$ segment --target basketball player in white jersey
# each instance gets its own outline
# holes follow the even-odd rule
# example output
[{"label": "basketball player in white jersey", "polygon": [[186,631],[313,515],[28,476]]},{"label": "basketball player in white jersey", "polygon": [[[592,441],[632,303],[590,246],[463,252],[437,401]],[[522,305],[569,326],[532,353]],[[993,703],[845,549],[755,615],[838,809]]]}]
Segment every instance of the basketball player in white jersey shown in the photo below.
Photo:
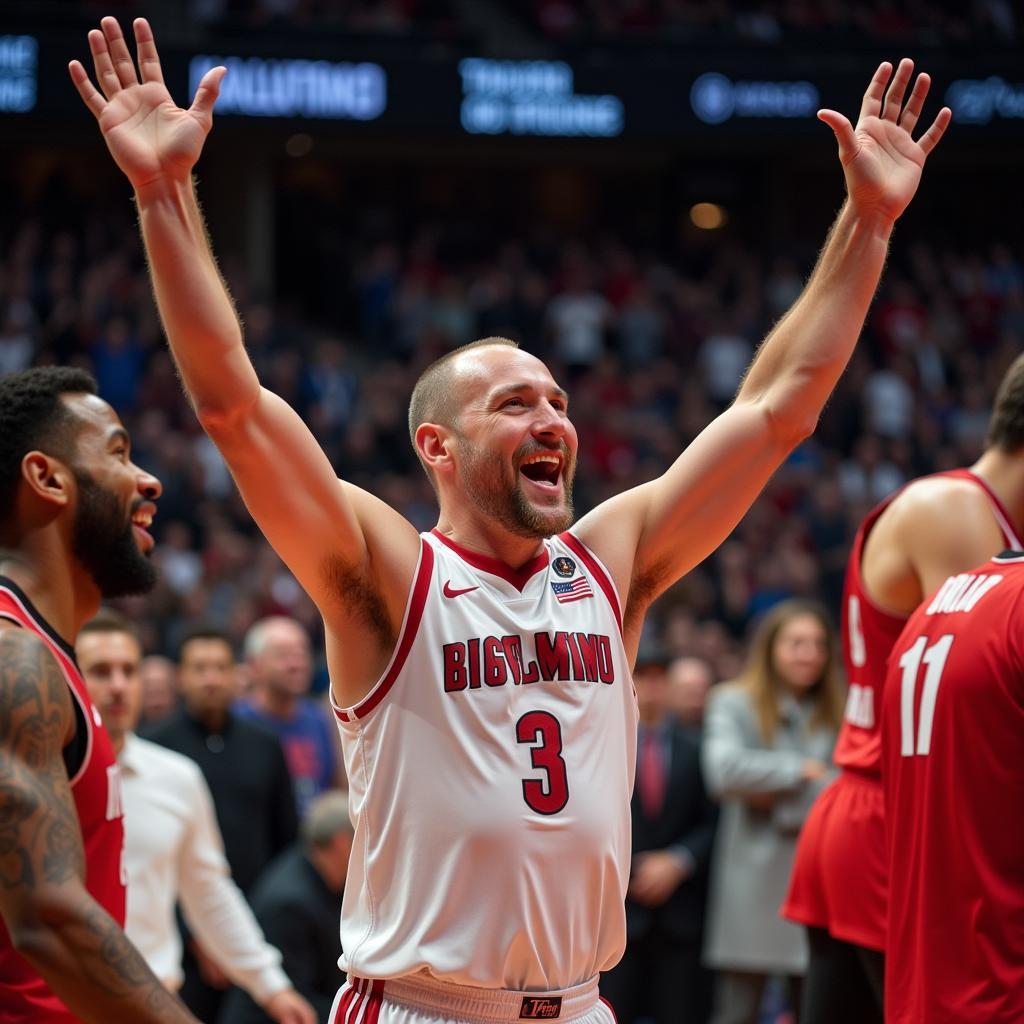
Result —
[{"label": "basketball player in white jersey", "polygon": [[597,974],[617,962],[624,944],[624,895],[629,875],[629,800],[635,762],[636,705],[629,677],[647,607],[663,590],[711,552],[733,528],[782,459],[810,432],[853,347],[881,272],[893,223],[916,192],[923,164],[951,119],[945,108],[917,142],[912,137],[930,82],[921,74],[908,95],[913,63],[881,64],[869,85],[856,129],[837,111],[819,115],[836,133],[849,192],[805,292],[764,343],[732,407],[712,423],[661,478],[613,498],[572,527],[571,486],[578,445],[565,394],[542,362],[503,340],[490,339],[451,354],[428,369],[415,387],[408,418],[414,446],[439,496],[437,528],[422,537],[398,513],[367,492],[339,480],[309,430],[281,399],[261,387],[244,349],[240,325],[209,248],[190,177],[207,133],[224,68],[210,70],[190,109],[177,109],[166,90],[150,26],[137,19],[138,73],[116,20],[107,17],[89,37],[99,92],[78,61],[69,70],[135,192],[158,305],[175,358],[198,416],[226,458],[252,515],[324,615],[334,700],[344,745],[356,834],[342,920],[343,967],[350,973],[331,1018],[344,1024],[537,1019],[608,1023],[612,1014],[597,999]]}]

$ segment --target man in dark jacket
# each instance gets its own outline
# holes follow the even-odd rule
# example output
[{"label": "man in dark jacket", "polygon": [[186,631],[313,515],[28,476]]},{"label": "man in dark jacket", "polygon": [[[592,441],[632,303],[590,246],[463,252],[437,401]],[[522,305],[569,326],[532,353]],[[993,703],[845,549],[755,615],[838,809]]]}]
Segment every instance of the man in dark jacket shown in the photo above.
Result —
[{"label": "man in dark jacket", "polygon": [[[327,1021],[334,998],[345,977],[336,965],[340,955],[339,918],[352,841],[347,795],[335,789],[315,798],[301,825],[301,840],[275,860],[251,891],[251,905],[267,939],[282,953],[282,966],[297,989],[316,1009],[319,1021]],[[237,988],[229,996],[219,1024],[272,1024],[271,1020],[247,994]]]},{"label": "man in dark jacket", "polygon": [[632,871],[626,904],[628,939],[626,952],[618,965],[601,978],[601,991],[614,1007],[620,1024],[630,1024],[642,1016],[663,1024],[705,1024],[709,1009],[710,978],[699,962],[707,887],[707,874],[717,814],[706,793],[700,770],[699,738],[676,723],[668,711],[668,656],[658,648],[641,648],[634,673],[640,713],[637,772],[632,804]]},{"label": "man in dark jacket", "polygon": [[[179,667],[182,707],[147,733],[147,738],[197,761],[209,787],[232,876],[245,896],[266,866],[297,837],[297,815],[292,781],[280,742],[272,732],[235,714],[232,707],[237,696],[235,657],[230,639],[216,629],[198,628],[189,633],[181,644]],[[193,940],[187,938],[184,962],[185,980],[180,993],[187,1006],[202,1020],[215,1021],[229,980]]]}]

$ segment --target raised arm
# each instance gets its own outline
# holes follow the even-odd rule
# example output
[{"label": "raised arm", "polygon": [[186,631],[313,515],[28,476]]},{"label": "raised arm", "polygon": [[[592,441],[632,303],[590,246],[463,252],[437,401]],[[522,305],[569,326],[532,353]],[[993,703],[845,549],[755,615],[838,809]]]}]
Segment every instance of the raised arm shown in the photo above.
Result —
[{"label": "raised arm", "polygon": [[67,1007],[87,1024],[126,1020],[141,1024],[196,1024],[194,1017],[162,986],[113,919],[90,895],[84,885],[85,864],[79,824],[62,758],[62,748],[73,721],[70,693],[57,665],[41,640],[16,627],[0,627],[0,911],[14,947],[28,960]]},{"label": "raised arm", "polygon": [[952,115],[946,107],[917,142],[911,138],[929,88],[928,75],[920,74],[904,107],[903,101],[913,72],[912,61],[902,60],[894,76],[888,62],[879,66],[866,92],[856,128],[840,113],[823,109],[818,116],[836,132],[848,197],[832,227],[805,291],[762,343],[732,406],[708,426],[662,477],[607,502],[579,524],[578,533],[604,558],[624,593],[628,593],[627,626],[634,624],[652,599],[716,548],[740,520],[786,455],[813,430],[821,411],[853,351],[883,268],[893,224],[915,194],[926,158],[941,137]]},{"label": "raised arm", "polygon": [[[116,19],[106,18],[88,35],[99,90],[77,60],[68,69],[83,100],[98,121],[109,150],[134,187],[157,305],[181,376],[202,425],[221,450],[256,522],[320,609],[335,633],[361,635],[360,651],[375,634],[380,643],[375,660],[388,656],[395,624],[400,622],[419,549],[415,531],[398,513],[355,487],[341,485],[319,444],[299,417],[282,399],[261,387],[244,347],[240,323],[209,246],[191,175],[212,123],[212,110],[226,69],[213,67],[202,79],[190,109],[177,108],[165,87],[153,34],[144,18],[134,21],[138,72]],[[349,594],[372,594],[371,602],[358,605]]]}]

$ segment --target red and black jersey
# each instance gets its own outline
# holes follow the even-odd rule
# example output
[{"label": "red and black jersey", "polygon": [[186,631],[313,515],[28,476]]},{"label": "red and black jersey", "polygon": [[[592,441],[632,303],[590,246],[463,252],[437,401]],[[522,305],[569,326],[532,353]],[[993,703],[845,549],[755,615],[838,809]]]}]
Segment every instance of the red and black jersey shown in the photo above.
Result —
[{"label": "red and black jersey", "polygon": [[[73,649],[50,626],[16,584],[0,576],[0,617],[14,622],[42,639],[56,660],[70,689],[76,722],[76,736],[65,750],[65,761],[82,835],[86,867],[85,885],[95,900],[123,927],[125,911],[125,887],[122,864],[123,835],[120,781],[113,747],[89,694],[76,662]],[[6,927],[0,919],[0,1019],[6,1024],[37,1022],[63,1024],[77,1019],[65,1008],[28,961],[14,950]]]},{"label": "red and black jersey", "polygon": [[1024,1020],[1024,601],[1024,553],[1014,552],[996,557],[975,570],[952,577],[914,612],[892,651],[882,712],[883,776],[889,869],[889,906],[886,977],[886,1020],[891,1024],[1018,1024]]}]

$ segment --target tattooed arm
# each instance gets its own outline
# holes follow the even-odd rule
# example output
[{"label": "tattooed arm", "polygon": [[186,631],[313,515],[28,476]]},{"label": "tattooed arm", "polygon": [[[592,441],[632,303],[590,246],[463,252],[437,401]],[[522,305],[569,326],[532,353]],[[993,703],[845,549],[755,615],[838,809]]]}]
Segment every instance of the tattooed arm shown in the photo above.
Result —
[{"label": "tattooed arm", "polygon": [[54,992],[84,1023],[130,1021],[134,1024],[195,1024],[195,1020],[175,997],[165,990],[113,919],[93,899],[84,886],[85,863],[79,824],[62,757],[62,747],[74,721],[70,693],[56,662],[40,640],[21,628],[0,627],[0,911],[15,948],[32,964]]}]

